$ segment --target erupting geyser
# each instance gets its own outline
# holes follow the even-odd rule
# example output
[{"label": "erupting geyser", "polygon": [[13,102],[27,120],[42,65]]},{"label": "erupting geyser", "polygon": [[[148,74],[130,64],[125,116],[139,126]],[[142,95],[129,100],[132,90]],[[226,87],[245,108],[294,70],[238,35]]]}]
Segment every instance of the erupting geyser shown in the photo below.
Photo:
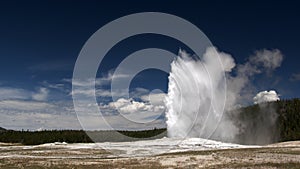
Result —
[{"label": "erupting geyser", "polygon": [[218,52],[215,47],[209,47],[201,58],[188,55],[186,52],[180,50],[179,55],[171,64],[171,71],[169,76],[168,93],[165,102],[167,109],[166,113],[168,134],[169,137],[194,137],[209,138],[218,126],[221,119],[225,107],[226,91],[225,72],[230,71],[235,66],[234,61],[230,55]]}]

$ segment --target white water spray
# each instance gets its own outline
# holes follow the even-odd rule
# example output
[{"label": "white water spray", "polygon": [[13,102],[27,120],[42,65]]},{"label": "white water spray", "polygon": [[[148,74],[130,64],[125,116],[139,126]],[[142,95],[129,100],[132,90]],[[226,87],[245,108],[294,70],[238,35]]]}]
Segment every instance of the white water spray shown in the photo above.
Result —
[{"label": "white water spray", "polygon": [[168,137],[194,137],[209,138],[215,130],[222,117],[225,105],[226,93],[225,72],[230,71],[235,66],[234,61],[230,55],[224,53],[220,53],[213,47],[209,47],[204,55],[199,59],[194,59],[185,52],[180,50],[179,57],[174,60],[171,65],[171,71],[169,77],[169,83],[168,94],[165,101],[167,109],[166,115],[167,119]]}]

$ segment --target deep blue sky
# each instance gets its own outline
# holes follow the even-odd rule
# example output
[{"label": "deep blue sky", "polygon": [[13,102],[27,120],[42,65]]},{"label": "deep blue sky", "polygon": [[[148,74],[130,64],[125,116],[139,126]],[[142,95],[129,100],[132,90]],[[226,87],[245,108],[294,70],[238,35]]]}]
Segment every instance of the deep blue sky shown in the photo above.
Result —
[{"label": "deep blue sky", "polygon": [[[90,36],[100,28],[111,21],[123,16],[139,12],[162,12],[172,14],[185,19],[194,24],[203,31],[215,46],[220,50],[230,54],[234,57],[237,64],[243,64],[255,50],[264,49],[278,49],[285,55],[281,66],[270,76],[259,75],[252,81],[258,91],[275,89],[284,98],[300,97],[300,59],[299,55],[300,23],[300,5],[293,1],[283,1],[279,2],[269,1],[177,1],[173,0],[157,1],[86,1],[70,0],[16,1],[0,1],[0,55],[1,59],[0,66],[0,92],[12,95],[23,95],[18,97],[8,96],[0,96],[0,100],[25,98],[36,98],[35,100],[46,100],[40,95],[34,97],[35,93],[48,95],[46,101],[57,100],[71,100],[70,92],[71,86],[69,81],[72,77],[74,64],[81,49]],[[115,68],[126,56],[141,49],[153,47],[165,49],[177,54],[179,47],[189,51],[185,45],[171,38],[158,35],[147,34],[132,37],[122,41],[112,48],[103,61],[98,72],[100,76]],[[146,70],[135,77],[131,85],[132,88],[142,87],[151,90],[157,88],[167,91],[167,74],[156,70]],[[41,87],[47,88],[48,93],[43,92]],[[13,128],[21,128],[21,126],[7,126]],[[33,95],[28,97],[24,95]]]},{"label": "deep blue sky", "polygon": [[[275,87],[282,92],[282,97],[299,97],[298,82],[288,80],[292,74],[300,72],[299,64],[298,49],[300,35],[299,10],[299,5],[293,2],[254,1],[242,2],[231,2],[203,1],[199,2],[187,1],[150,1],[137,2],[133,1],[71,1],[2,1],[0,5],[0,44],[1,48],[0,55],[2,60],[0,64],[0,80],[3,85],[12,86],[21,86],[27,88],[32,88],[43,81],[56,82],[64,78],[71,78],[73,67],[79,52],[84,43],[94,32],[107,23],[122,16],[138,12],[155,11],[173,14],[183,18],[198,26],[220,50],[225,51],[233,55],[237,63],[243,63],[248,56],[255,50],[265,48],[269,49],[276,48],[282,51],[285,57],[282,67],[275,73],[282,81]],[[115,55],[125,55],[145,47],[161,47],[176,52],[180,46],[175,42],[166,38],[156,37],[150,37],[145,42],[141,36],[129,40],[111,53]],[[118,64],[122,57],[118,58],[114,57],[107,61],[113,64]]]}]

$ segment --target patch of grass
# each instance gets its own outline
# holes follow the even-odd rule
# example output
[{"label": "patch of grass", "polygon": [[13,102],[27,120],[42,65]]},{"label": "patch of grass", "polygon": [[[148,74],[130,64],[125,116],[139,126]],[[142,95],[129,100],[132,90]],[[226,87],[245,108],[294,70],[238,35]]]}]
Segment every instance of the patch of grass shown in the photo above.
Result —
[{"label": "patch of grass", "polygon": [[5,160],[4,159],[0,159],[0,166],[5,163]]}]

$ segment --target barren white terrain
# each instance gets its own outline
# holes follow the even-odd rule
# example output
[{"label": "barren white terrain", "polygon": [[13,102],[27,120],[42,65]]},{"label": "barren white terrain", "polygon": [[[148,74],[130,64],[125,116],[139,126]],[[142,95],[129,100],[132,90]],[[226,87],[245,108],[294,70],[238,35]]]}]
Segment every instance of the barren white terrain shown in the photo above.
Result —
[{"label": "barren white terrain", "polygon": [[[67,153],[69,149],[70,153],[75,150],[91,150],[95,151],[99,150],[100,153],[103,150],[107,151],[110,154],[106,156],[110,158],[123,157],[139,157],[157,155],[167,153],[190,151],[210,150],[217,149],[242,148],[259,147],[257,146],[247,146],[235,144],[218,142],[218,141],[209,140],[198,138],[177,139],[171,138],[163,138],[161,139],[140,141],[126,142],[115,142],[93,143],[79,143],[75,144],[59,143],[51,143],[34,146],[4,146],[0,147],[0,151],[19,150],[24,150],[24,151],[40,149],[40,150],[38,151],[32,151],[38,153],[47,152],[41,150],[44,149],[55,151],[55,150],[64,149]],[[0,158],[3,158],[19,156],[21,157],[23,155],[19,155],[8,153],[1,153]],[[44,158],[51,158],[51,156],[47,156],[49,157]]]},{"label": "barren white terrain", "polygon": [[300,168],[300,146],[299,142],[289,142],[265,146],[248,146],[221,142],[196,138],[179,139],[163,138],[161,139],[140,141],[128,142],[111,142],[81,144],[51,143],[33,146],[28,146],[4,143],[0,144],[0,168],[244,168]]}]

